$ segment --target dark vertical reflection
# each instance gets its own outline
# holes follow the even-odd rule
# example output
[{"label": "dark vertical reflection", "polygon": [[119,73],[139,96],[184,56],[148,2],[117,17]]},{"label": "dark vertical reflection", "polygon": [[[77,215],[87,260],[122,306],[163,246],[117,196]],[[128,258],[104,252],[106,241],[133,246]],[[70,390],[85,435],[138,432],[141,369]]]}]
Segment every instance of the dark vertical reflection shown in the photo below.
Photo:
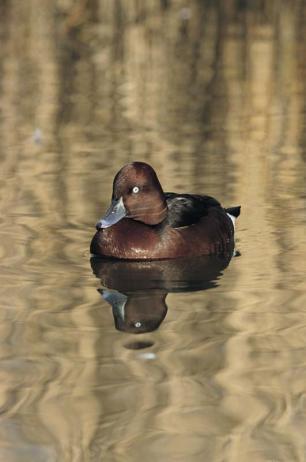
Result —
[{"label": "dark vertical reflection", "polygon": [[[40,0],[0,2],[0,160],[0,215],[1,297],[0,399],[4,418],[0,440],[0,459],[9,461],[58,460],[163,460],[212,460],[303,460],[306,424],[303,411],[305,339],[305,114],[305,33],[306,1],[243,0],[219,1]],[[112,314],[97,292],[98,286],[88,267],[88,246],[96,220],[110,199],[112,178],[121,165],[135,158],[153,163],[165,189],[212,194],[226,205],[243,204],[237,235],[242,256],[231,263],[218,286],[204,293],[167,294],[168,312],[158,330],[141,334],[133,346],[128,334],[114,329]]]}]

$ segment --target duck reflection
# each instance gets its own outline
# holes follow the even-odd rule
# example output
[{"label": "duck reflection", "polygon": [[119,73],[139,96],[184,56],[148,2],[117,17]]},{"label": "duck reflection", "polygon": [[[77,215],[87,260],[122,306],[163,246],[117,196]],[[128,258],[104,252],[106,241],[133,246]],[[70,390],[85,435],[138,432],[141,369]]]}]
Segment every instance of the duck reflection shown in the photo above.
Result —
[{"label": "duck reflection", "polygon": [[115,290],[101,289],[99,291],[104,299],[112,306],[115,325],[116,329],[122,331],[136,334],[150,332],[157,329],[167,314],[167,307],[165,300],[167,292],[163,290],[152,290],[143,292],[140,287],[139,291],[134,291],[132,292],[128,290],[124,293]]},{"label": "duck reflection", "polygon": [[102,296],[112,307],[115,326],[118,330],[134,334],[151,332],[157,329],[163,321],[167,313],[166,297],[169,292],[183,292],[205,290],[215,287],[222,272],[228,265],[231,257],[204,256],[206,257],[153,261],[133,261],[111,260],[95,257],[91,257],[91,265],[94,273],[101,281],[103,288],[98,289]]}]

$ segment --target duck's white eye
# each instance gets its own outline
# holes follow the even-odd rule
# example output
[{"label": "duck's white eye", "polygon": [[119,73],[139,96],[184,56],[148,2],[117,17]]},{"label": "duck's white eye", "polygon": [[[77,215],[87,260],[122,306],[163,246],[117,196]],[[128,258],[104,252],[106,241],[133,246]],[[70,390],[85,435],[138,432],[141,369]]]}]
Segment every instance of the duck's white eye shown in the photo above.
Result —
[{"label": "duck's white eye", "polygon": [[135,194],[139,192],[139,187],[138,186],[134,186],[132,191],[134,192],[132,193],[136,193]]}]

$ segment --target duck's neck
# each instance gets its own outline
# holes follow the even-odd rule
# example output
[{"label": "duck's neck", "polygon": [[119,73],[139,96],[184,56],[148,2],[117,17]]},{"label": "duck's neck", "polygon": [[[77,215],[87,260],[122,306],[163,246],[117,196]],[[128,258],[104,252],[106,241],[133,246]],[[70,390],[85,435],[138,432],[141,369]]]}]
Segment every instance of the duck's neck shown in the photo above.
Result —
[{"label": "duck's neck", "polygon": [[157,196],[151,197],[139,204],[139,207],[135,208],[131,217],[135,220],[140,221],[148,225],[157,225],[163,222],[167,216],[168,211],[167,203],[162,193]]}]

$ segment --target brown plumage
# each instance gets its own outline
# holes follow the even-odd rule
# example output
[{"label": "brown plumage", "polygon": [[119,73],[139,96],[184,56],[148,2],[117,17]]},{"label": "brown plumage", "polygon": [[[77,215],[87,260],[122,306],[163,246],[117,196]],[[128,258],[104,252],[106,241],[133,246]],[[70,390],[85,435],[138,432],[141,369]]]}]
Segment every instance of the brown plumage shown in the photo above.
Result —
[{"label": "brown plumage", "polygon": [[91,254],[122,259],[147,260],[175,258],[191,256],[232,253],[234,248],[234,228],[233,223],[228,213],[237,218],[240,212],[240,206],[225,210],[216,199],[206,196],[187,194],[164,193],[155,172],[150,165],[140,162],[134,162],[123,167],[115,177],[113,185],[112,203],[105,215],[97,225],[97,231],[92,240],[90,250]]}]

